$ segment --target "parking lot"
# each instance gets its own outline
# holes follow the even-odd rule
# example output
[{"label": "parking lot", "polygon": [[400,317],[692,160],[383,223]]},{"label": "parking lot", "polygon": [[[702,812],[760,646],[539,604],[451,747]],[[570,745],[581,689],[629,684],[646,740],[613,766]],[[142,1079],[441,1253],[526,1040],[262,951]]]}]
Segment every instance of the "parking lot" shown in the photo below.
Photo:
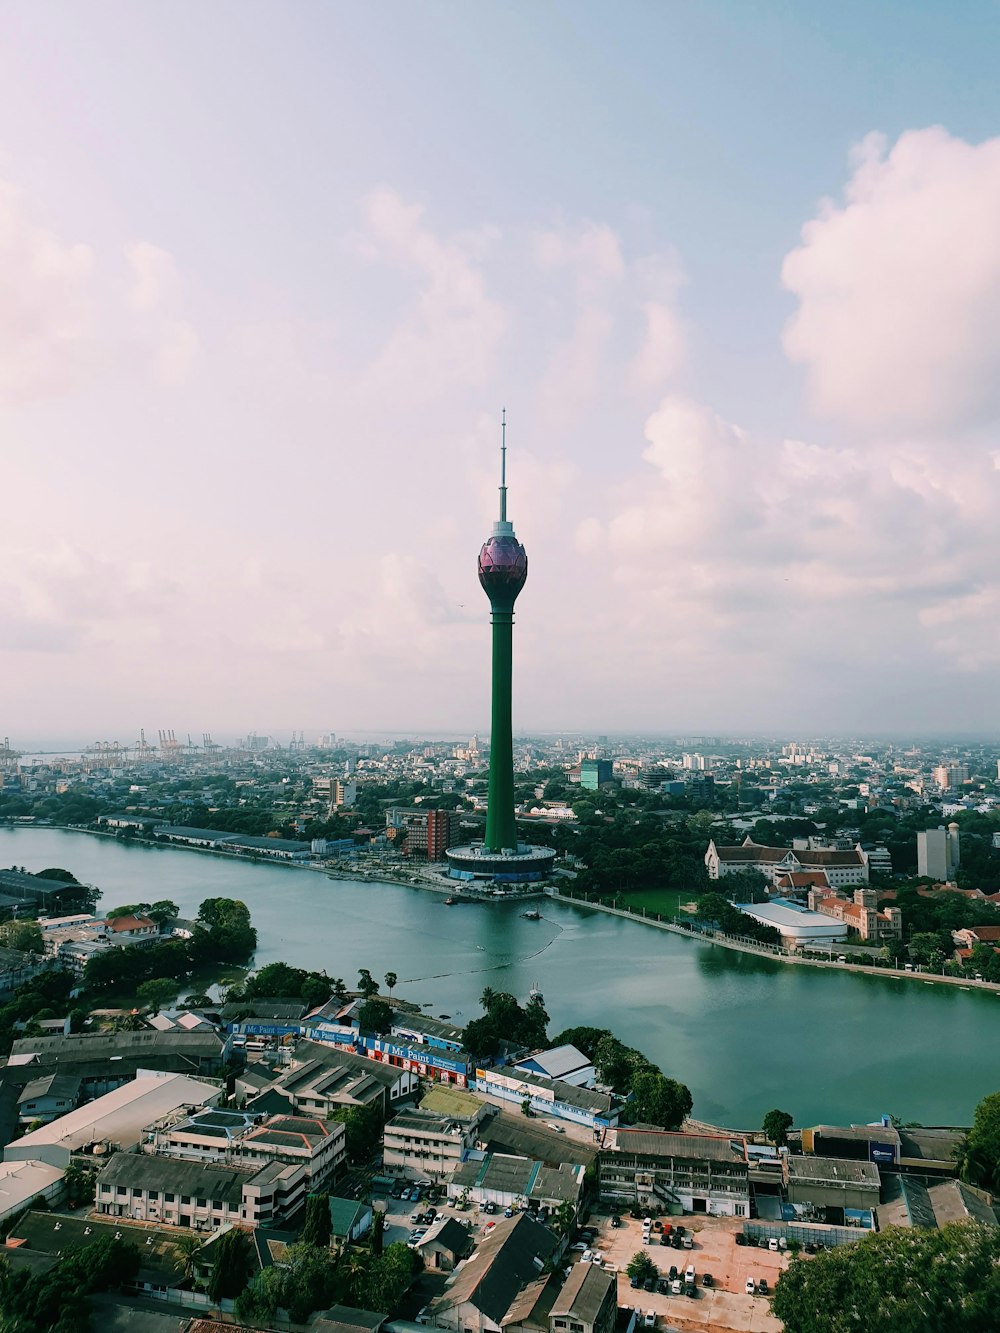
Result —
[{"label": "parking lot", "polygon": [[[693,1236],[693,1249],[678,1249],[659,1245],[660,1233],[652,1231],[649,1245],[643,1245],[641,1221],[623,1216],[620,1228],[611,1228],[609,1215],[596,1215],[588,1224],[598,1233],[593,1247],[618,1269],[618,1305],[654,1311],[658,1330],[738,1330],[742,1333],[780,1333],[781,1323],[771,1315],[769,1301],[765,1296],[745,1294],[746,1279],[766,1279],[771,1289],[790,1261],[786,1255],[756,1248],[736,1246],[735,1235],[742,1230],[742,1220],[696,1216],[659,1219],[669,1224],[681,1223]],[[674,1264],[682,1275],[688,1264],[693,1264],[696,1273],[697,1293],[694,1298],[633,1289],[625,1270],[634,1253],[641,1250],[647,1253],[664,1278]],[[701,1286],[704,1272],[712,1273],[713,1288]],[[579,1250],[571,1256],[579,1260]]]}]

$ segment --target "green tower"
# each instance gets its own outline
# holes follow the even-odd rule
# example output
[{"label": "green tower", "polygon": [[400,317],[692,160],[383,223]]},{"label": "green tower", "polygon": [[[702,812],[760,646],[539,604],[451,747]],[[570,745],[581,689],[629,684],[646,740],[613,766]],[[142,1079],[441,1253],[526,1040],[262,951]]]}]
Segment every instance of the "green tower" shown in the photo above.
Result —
[{"label": "green tower", "polygon": [[502,421],[500,515],[490,537],[481,549],[478,562],[479,581],[490,599],[492,632],[492,713],[488,808],[484,850],[489,853],[516,852],[518,845],[514,814],[513,749],[512,740],[512,636],[514,603],[527,579],[527,557],[525,549],[517,540],[507,514],[505,412]]}]

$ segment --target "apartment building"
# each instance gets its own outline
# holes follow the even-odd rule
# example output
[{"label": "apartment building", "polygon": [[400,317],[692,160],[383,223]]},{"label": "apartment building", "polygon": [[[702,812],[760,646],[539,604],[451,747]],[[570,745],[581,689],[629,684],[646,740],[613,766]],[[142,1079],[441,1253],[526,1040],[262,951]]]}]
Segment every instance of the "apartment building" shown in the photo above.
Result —
[{"label": "apartment building", "polygon": [[236,1166],[220,1163],[187,1161],[138,1153],[115,1153],[100,1172],[96,1181],[95,1208],[100,1215],[203,1230],[216,1230],[229,1223],[252,1227],[277,1224],[299,1212],[309,1191],[305,1169],[275,1161],[263,1166]]}]

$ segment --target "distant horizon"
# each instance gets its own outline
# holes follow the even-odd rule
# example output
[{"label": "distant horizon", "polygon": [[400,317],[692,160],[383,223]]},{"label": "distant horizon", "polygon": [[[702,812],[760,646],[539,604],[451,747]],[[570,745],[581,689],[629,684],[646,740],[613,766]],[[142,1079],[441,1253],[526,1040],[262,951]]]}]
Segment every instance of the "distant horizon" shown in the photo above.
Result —
[{"label": "distant horizon", "polygon": [[[885,745],[1000,745],[1000,732],[951,732],[769,731],[743,731],[720,729],[613,730],[600,728],[520,729],[514,727],[514,742],[561,739],[592,744],[604,736],[609,741],[643,741],[698,745],[769,743],[773,744],[874,743]],[[476,730],[455,730],[358,728],[335,733],[338,748],[341,742],[360,745],[406,741],[461,745],[477,735],[482,745],[489,745],[489,727]],[[134,737],[123,741],[124,733],[66,739],[66,733],[33,733],[23,742],[10,735],[11,748],[24,754],[77,753],[99,742],[116,743],[131,750],[138,740],[138,728]],[[215,743],[227,748],[254,734],[277,742],[284,751],[294,736],[305,730],[305,746],[316,749],[319,737],[332,729],[313,729],[295,727],[268,729],[260,728],[234,732],[207,731]],[[147,742],[153,749],[159,749],[158,734],[147,729]],[[192,750],[202,750],[202,733],[191,733]],[[174,730],[178,742],[187,747],[187,733]]]}]

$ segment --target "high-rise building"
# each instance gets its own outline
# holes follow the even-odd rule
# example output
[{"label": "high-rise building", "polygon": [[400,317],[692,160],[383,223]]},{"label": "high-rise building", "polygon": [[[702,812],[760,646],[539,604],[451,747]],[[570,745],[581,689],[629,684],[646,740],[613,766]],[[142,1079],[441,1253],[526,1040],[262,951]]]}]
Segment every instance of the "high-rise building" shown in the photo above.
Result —
[{"label": "high-rise building", "polygon": [[917,842],[918,876],[931,878],[936,882],[948,882],[953,880],[960,860],[959,827],[955,822],[946,827],[917,832]]},{"label": "high-rise building", "polygon": [[503,420],[501,449],[500,515],[478,558],[478,579],[490,601],[492,633],[492,706],[487,818],[484,842],[447,851],[453,874],[513,882],[536,880],[547,874],[556,855],[552,849],[518,843],[514,804],[512,716],[513,612],[515,602],[527,579],[528,557],[507,517],[505,418]]}]

